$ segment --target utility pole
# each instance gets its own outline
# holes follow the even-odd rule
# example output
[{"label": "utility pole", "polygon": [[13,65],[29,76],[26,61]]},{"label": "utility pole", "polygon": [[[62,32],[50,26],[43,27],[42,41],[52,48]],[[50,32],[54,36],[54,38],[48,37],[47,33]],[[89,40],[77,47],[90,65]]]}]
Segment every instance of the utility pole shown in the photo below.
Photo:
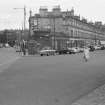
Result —
[{"label": "utility pole", "polygon": [[26,7],[24,5],[24,33],[25,35],[26,23]]},{"label": "utility pole", "polygon": [[97,45],[97,36],[95,34],[95,45]]},{"label": "utility pole", "polygon": [[55,15],[53,18],[54,30],[54,50],[55,48]]},{"label": "utility pole", "polygon": [[30,14],[29,19],[29,33],[28,40],[31,38],[32,34],[32,27],[31,23],[32,11],[30,9],[29,14]]},{"label": "utility pole", "polygon": [[25,35],[26,23],[26,7],[24,5],[24,8],[14,8],[15,10],[19,10],[20,9],[24,11],[24,25],[23,29],[24,31],[24,35]]}]

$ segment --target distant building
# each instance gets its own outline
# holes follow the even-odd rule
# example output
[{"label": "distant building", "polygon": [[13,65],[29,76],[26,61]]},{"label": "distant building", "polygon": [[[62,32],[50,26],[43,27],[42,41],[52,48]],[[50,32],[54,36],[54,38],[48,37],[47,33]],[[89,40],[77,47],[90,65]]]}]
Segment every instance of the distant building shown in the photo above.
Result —
[{"label": "distant building", "polygon": [[[30,36],[31,37],[38,41],[41,38],[43,38],[43,40],[48,41],[51,43],[52,47],[56,49],[60,49],[69,47],[76,46],[82,47],[86,44],[90,45],[91,44],[98,44],[99,41],[105,40],[105,28],[103,28],[102,23],[98,22],[99,23],[88,22],[87,19],[84,18],[80,19],[80,16],[75,15],[74,13],[74,9],[72,9],[69,11],[61,11],[61,10],[60,6],[56,6],[49,12],[47,8],[48,7],[42,7],[39,9],[39,13],[32,16],[30,12],[29,24]],[[98,24],[98,28],[97,26]]]},{"label": "distant building", "polygon": [[20,30],[4,30],[0,31],[0,43],[8,43],[14,45],[15,44],[15,40],[16,41],[20,42],[22,39],[27,40],[28,40],[29,30],[24,30],[26,31]]}]

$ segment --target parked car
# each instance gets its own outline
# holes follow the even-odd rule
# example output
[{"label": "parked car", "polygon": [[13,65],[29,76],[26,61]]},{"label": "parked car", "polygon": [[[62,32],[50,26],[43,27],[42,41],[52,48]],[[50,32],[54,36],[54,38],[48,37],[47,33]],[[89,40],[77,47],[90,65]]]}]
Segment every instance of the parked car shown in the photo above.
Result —
[{"label": "parked car", "polygon": [[94,46],[95,50],[101,50],[101,46]]},{"label": "parked car", "polygon": [[83,49],[79,47],[73,47],[76,49],[77,53],[79,53],[83,51]]},{"label": "parked car", "polygon": [[101,46],[101,50],[105,50],[105,46]]},{"label": "parked car", "polygon": [[89,51],[94,52],[92,51],[96,51],[95,50],[94,46],[89,46]]},{"label": "parked car", "polygon": [[60,55],[65,54],[69,54],[69,50],[67,49],[60,49],[62,50],[57,50],[56,53]]},{"label": "parked car", "polygon": [[44,47],[43,49],[39,51],[39,54],[42,56],[47,55],[45,56],[55,55],[56,50],[54,50],[48,47]]},{"label": "parked car", "polygon": [[9,48],[10,46],[7,42],[5,45],[6,48]]},{"label": "parked car", "polygon": [[73,48],[68,48],[70,54],[73,54],[81,52],[80,51],[80,49],[76,47],[71,47]]},{"label": "parked car", "polygon": [[80,47],[79,50],[80,52],[84,52],[84,48]]},{"label": "parked car", "polygon": [[69,48],[71,54],[73,54],[77,53],[82,52],[82,51],[83,50],[78,47],[71,47],[73,48]]}]

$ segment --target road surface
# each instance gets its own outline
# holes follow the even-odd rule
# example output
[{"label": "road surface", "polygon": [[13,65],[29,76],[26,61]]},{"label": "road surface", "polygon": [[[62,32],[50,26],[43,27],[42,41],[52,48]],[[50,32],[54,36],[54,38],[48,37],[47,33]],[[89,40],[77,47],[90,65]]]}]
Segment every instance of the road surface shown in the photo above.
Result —
[{"label": "road surface", "polygon": [[[36,56],[28,57],[23,57],[17,60],[13,63],[7,68],[2,70],[2,72],[0,74],[0,105],[69,105],[82,97],[96,88],[104,84],[105,84],[105,51],[96,51],[98,52],[91,53],[91,58],[89,62],[85,62],[82,58],[83,54],[69,55],[49,56],[44,57]],[[1,68],[2,69],[2,65]]]}]

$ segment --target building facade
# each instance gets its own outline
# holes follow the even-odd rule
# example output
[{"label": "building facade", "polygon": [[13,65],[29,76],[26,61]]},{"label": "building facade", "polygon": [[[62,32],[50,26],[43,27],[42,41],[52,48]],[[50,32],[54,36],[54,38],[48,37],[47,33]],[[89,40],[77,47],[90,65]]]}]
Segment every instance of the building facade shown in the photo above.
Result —
[{"label": "building facade", "polygon": [[34,16],[31,15],[31,11],[30,14],[29,23],[30,37],[32,37],[37,41],[42,39],[44,42],[44,40],[49,43],[50,46],[55,49],[60,49],[70,47],[82,47],[86,45],[95,45],[100,44],[100,41],[105,41],[105,26],[100,22],[94,22],[96,23],[89,22],[84,18],[80,19],[80,16],[76,16],[74,13],[74,10],[72,9],[69,11],[61,11],[61,10],[60,6],[55,6],[52,11],[49,12],[47,8],[45,7],[41,7],[39,10],[39,14],[35,14]]}]

